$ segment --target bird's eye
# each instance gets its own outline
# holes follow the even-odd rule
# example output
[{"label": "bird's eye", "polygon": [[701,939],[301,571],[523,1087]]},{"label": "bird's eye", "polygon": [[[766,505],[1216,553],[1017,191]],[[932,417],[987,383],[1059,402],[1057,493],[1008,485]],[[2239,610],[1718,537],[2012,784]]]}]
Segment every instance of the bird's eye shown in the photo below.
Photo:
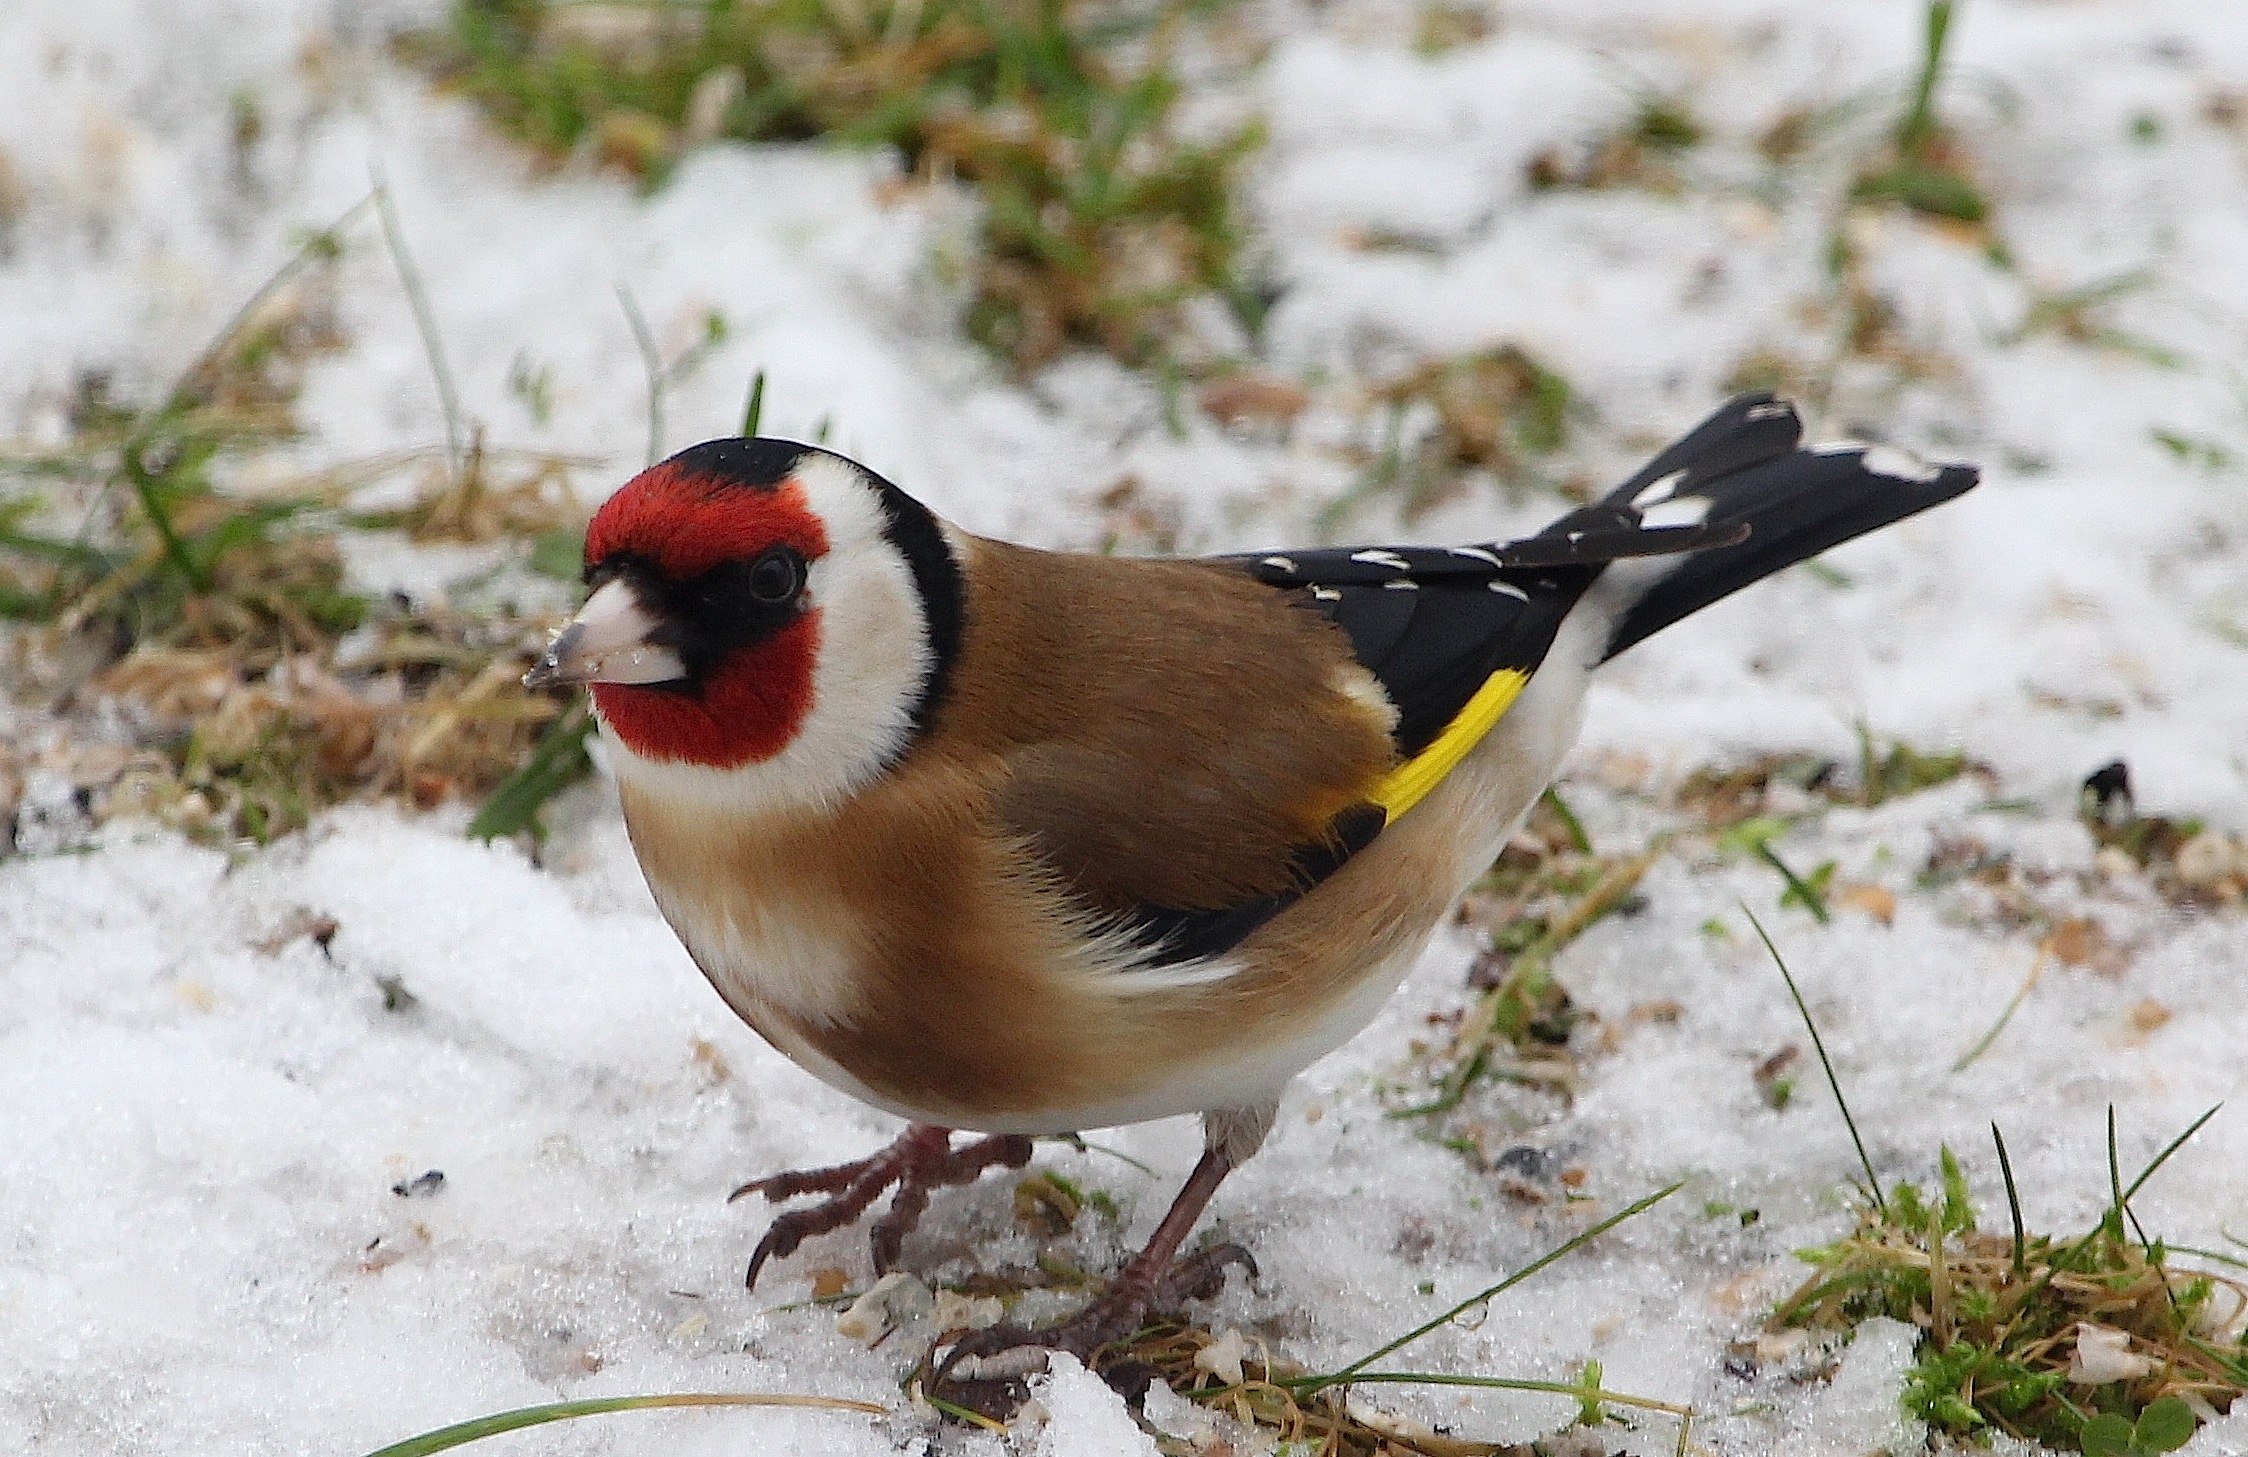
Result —
[{"label": "bird's eye", "polygon": [[755,561],[750,570],[749,587],[752,596],[763,603],[780,604],[793,599],[803,586],[803,564],[800,557],[792,550],[782,547],[767,551]]}]

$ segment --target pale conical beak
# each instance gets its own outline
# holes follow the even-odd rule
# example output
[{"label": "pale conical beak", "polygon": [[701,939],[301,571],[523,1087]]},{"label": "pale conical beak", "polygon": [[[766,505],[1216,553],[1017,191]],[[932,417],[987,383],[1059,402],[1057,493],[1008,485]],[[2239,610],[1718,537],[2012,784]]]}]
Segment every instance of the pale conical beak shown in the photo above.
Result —
[{"label": "pale conical beak", "polygon": [[596,683],[651,684],[684,679],[687,670],[674,650],[649,641],[660,621],[642,606],[632,586],[623,578],[614,578],[597,589],[523,680],[528,688]]}]

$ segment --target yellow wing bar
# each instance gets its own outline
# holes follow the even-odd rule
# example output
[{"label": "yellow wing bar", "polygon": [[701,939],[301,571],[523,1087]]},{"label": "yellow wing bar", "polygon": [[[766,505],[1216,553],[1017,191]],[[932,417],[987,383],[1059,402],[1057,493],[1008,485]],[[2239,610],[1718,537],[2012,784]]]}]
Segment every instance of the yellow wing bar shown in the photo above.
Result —
[{"label": "yellow wing bar", "polygon": [[1384,809],[1386,821],[1392,823],[1430,793],[1499,722],[1530,678],[1528,674],[1514,668],[1494,672],[1428,746],[1385,776],[1367,797]]}]

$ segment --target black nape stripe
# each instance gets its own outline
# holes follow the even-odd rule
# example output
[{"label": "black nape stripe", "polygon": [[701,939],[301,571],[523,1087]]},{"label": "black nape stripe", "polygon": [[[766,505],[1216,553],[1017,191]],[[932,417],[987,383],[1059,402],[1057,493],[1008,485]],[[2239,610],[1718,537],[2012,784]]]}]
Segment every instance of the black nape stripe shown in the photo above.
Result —
[{"label": "black nape stripe", "polygon": [[885,520],[884,535],[908,562],[921,601],[932,660],[921,691],[912,708],[911,720],[915,736],[925,731],[945,697],[964,631],[965,591],[962,573],[935,515],[911,496],[872,472],[864,472],[879,488]]}]

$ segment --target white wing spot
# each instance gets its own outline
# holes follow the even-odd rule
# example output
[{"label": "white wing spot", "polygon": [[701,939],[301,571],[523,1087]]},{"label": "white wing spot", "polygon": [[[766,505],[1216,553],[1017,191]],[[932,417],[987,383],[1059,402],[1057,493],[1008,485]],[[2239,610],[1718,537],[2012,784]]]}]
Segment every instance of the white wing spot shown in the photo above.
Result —
[{"label": "white wing spot", "polygon": [[1290,557],[1279,555],[1274,555],[1263,558],[1261,565],[1291,574],[1295,574],[1298,570],[1297,565]]},{"label": "white wing spot", "polygon": [[1499,557],[1491,551],[1480,547],[1468,546],[1452,546],[1445,549],[1448,554],[1483,562],[1495,568],[1504,566]]},{"label": "white wing spot", "polygon": [[1509,582],[1498,580],[1493,580],[1487,583],[1488,590],[1525,602],[1529,601],[1528,594],[1523,589]]},{"label": "white wing spot", "polygon": [[1409,570],[1409,563],[1393,551],[1375,548],[1355,552],[1351,555],[1350,560],[1361,563],[1380,566],[1400,571]]},{"label": "white wing spot", "polygon": [[1317,585],[1313,585],[1310,589],[1315,600],[1324,601],[1336,601],[1341,600],[1342,594],[1338,589]]},{"label": "white wing spot", "polygon": [[1401,579],[1386,582],[1382,584],[1386,590],[1418,590],[1419,585],[1416,581],[1409,579]]}]

